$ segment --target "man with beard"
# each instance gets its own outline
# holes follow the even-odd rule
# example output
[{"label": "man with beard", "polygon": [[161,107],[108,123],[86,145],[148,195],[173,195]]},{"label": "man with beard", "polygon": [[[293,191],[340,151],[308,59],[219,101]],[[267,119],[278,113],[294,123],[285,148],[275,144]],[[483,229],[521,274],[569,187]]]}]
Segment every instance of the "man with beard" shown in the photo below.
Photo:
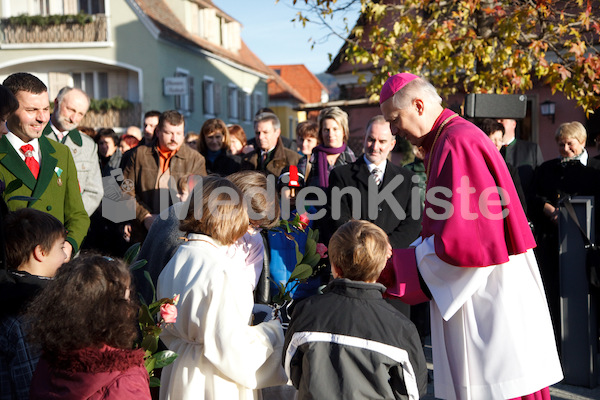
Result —
[{"label": "man with beard", "polygon": [[47,138],[65,144],[71,151],[76,166],[80,189],[86,211],[90,216],[96,210],[100,203],[104,194],[97,147],[94,140],[77,129],[88,110],[90,101],[86,93],[79,89],[70,87],[63,87],[59,92],[54,103],[54,111],[50,118],[50,122],[46,126],[43,133]]},{"label": "man with beard", "polygon": [[[161,114],[152,142],[145,146],[138,146],[124,170],[124,177],[133,183],[133,195],[136,201],[136,219],[131,228],[131,242],[143,241],[152,223],[159,213],[173,204],[173,198],[172,193],[177,193],[177,182],[182,178],[188,175],[206,176],[205,159],[201,154],[184,144],[185,132],[184,116],[175,110],[169,110]],[[161,197],[168,200],[161,205]],[[164,191],[170,192],[165,195]],[[126,237],[129,232],[125,231]]]}]

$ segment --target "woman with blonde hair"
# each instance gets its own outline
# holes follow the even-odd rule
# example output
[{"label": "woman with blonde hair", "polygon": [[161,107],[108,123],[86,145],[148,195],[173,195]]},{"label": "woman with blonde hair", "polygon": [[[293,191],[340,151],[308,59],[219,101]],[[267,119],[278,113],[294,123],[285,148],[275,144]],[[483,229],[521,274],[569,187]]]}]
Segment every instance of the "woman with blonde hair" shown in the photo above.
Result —
[{"label": "woman with blonde hair", "polygon": [[225,176],[238,171],[241,165],[228,155],[230,143],[230,138],[229,131],[224,121],[215,118],[206,120],[202,126],[200,132],[200,136],[198,142],[198,151],[204,156],[206,163],[207,174],[217,174],[221,176]]},{"label": "woman with blonde hair", "polygon": [[354,162],[356,158],[352,150],[347,145],[349,137],[348,114],[338,107],[329,107],[320,111],[318,119],[319,129],[319,136],[321,144],[313,148],[312,155],[302,158],[298,164],[299,170],[303,172],[306,178],[307,186],[317,186],[323,188],[327,188],[329,183],[329,174],[332,169],[338,166],[348,164]]},{"label": "woman with blonde hair", "polygon": [[[570,196],[596,196],[596,205],[600,199],[599,193],[600,183],[600,161],[589,156],[585,148],[587,137],[586,128],[579,122],[575,121],[561,124],[554,135],[560,157],[543,162],[536,170],[534,179],[536,198],[535,209],[530,214],[534,221],[537,245],[536,252],[555,330],[555,335],[559,344],[560,338],[558,331],[560,324],[559,249],[558,222],[562,201]],[[600,213],[596,212],[596,222],[600,217]]]},{"label": "woman with blonde hair", "polygon": [[161,333],[161,338],[167,347],[179,355],[174,363],[163,369],[160,399],[167,400],[210,399],[218,400],[253,399],[260,388],[284,384],[287,380],[281,364],[283,337],[283,329],[278,319],[250,326],[253,303],[252,286],[244,272],[245,266],[243,259],[232,259],[227,256],[230,247],[247,233],[249,222],[248,211],[241,190],[226,178],[211,176],[202,179],[201,200],[188,209],[187,215],[179,227],[185,232],[186,242],[181,245],[158,277],[157,297],[170,297],[175,293],[180,294],[177,322],[169,326]]}]

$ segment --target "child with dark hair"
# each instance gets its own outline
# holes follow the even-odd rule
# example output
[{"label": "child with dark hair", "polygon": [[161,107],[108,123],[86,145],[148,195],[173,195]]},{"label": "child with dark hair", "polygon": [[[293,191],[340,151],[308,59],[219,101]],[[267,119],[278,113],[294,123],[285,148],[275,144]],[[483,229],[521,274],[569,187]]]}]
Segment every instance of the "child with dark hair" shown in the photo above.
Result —
[{"label": "child with dark hair", "polygon": [[314,296],[299,303],[294,310],[286,336],[284,357],[286,373],[298,390],[298,399],[417,399],[427,393],[427,368],[418,333],[414,325],[399,311],[385,301],[382,296],[387,288],[376,282],[392,252],[387,235],[382,229],[370,222],[351,220],[340,227],[331,238],[328,251],[334,280],[330,282],[323,295]]},{"label": "child with dark hair", "polygon": [[150,399],[149,378],[143,362],[144,349],[131,350],[137,335],[136,323],[137,307],[130,297],[132,280],[127,265],[119,260],[92,254],[85,254],[64,265],[50,284],[32,303],[27,314],[31,321],[30,341],[41,346],[42,354],[31,383],[30,399],[68,398],[73,399]]},{"label": "child with dark hair", "polygon": [[39,351],[26,342],[22,314],[29,303],[48,283],[67,258],[63,248],[67,233],[62,223],[50,214],[32,208],[24,208],[10,213],[4,217],[4,232],[7,255],[7,270],[0,281],[0,301],[7,306],[0,309],[0,386],[2,390],[1,399],[28,399],[30,382],[39,357]]}]

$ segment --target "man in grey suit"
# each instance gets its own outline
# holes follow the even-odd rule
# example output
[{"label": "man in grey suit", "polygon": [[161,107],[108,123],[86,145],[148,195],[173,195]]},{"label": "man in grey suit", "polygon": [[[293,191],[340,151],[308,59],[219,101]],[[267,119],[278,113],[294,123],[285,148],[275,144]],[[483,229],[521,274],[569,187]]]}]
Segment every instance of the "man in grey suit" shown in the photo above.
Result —
[{"label": "man in grey suit", "polygon": [[64,144],[69,147],[75,161],[81,194],[86,212],[90,215],[96,210],[100,203],[104,193],[96,143],[88,136],[79,132],[78,127],[88,110],[90,101],[86,93],[79,89],[70,87],[63,87],[59,92],[54,103],[54,110],[49,122],[43,132],[46,137]]}]

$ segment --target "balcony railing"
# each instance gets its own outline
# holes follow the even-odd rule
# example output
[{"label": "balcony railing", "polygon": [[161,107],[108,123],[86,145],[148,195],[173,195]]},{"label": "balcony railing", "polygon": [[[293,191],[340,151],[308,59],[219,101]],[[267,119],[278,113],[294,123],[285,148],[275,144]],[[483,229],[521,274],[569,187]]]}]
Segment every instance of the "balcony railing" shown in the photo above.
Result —
[{"label": "balcony railing", "polygon": [[94,129],[103,128],[112,128],[121,127],[125,128],[134,125],[139,127],[141,120],[141,103],[133,103],[133,107],[125,110],[118,110],[110,109],[106,111],[89,111],[79,125],[93,127]]},{"label": "balcony railing", "polygon": [[2,44],[24,44],[47,43],[98,42],[103,42],[107,41],[107,20],[105,15],[101,14],[95,14],[92,22],[81,25],[77,23],[66,23],[54,25],[47,25],[43,26],[39,25],[19,25],[11,24],[5,20],[1,22],[2,40]]}]

